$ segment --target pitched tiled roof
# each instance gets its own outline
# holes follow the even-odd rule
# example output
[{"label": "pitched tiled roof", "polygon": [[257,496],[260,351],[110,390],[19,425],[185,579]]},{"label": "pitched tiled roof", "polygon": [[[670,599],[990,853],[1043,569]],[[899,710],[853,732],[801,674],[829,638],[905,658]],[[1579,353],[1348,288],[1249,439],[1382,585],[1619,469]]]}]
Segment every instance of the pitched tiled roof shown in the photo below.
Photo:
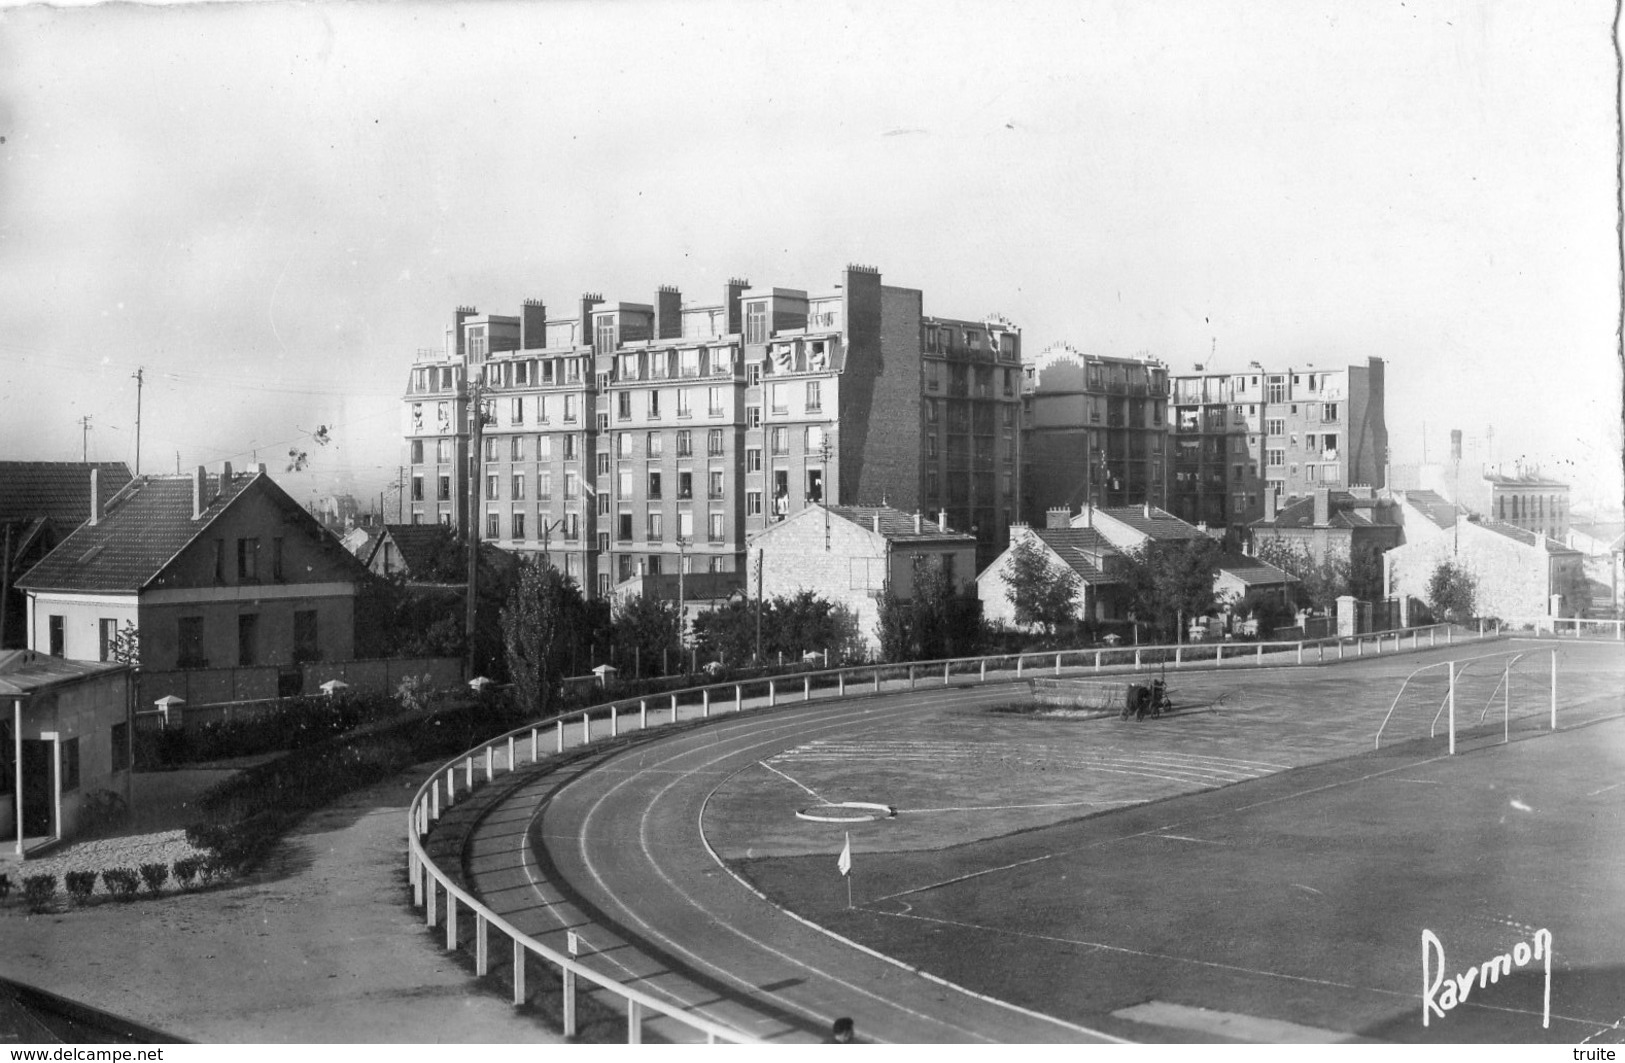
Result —
[{"label": "pitched tiled roof", "polygon": [[69,660],[30,650],[0,650],[0,694],[20,695],[64,681],[105,672],[117,671],[128,666],[115,663],[104,663]]},{"label": "pitched tiled roof", "polygon": [[1429,490],[1406,490],[1404,494],[1405,500],[1440,528],[1449,528],[1454,526],[1458,513],[1463,511],[1458,506],[1436,492]]},{"label": "pitched tiled roof", "polygon": [[153,578],[260,474],[237,474],[221,491],[219,475],[207,475],[204,493],[205,510],[193,520],[193,476],[144,476],[129,483],[104,506],[104,515],[97,524],[82,524],[16,584],[23,589],[116,592],[136,592]]},{"label": "pitched tiled roof", "polygon": [[1568,484],[1558,481],[1547,479],[1535,474],[1523,476],[1484,475],[1485,481],[1495,486],[1537,488],[1569,488]]},{"label": "pitched tiled roof", "polygon": [[1089,585],[1120,582],[1095,566],[1091,558],[1097,555],[1103,558],[1119,556],[1118,551],[1094,528],[1034,528],[1033,533],[1053,551]]},{"label": "pitched tiled roof", "polygon": [[[1534,547],[1542,537],[1534,533],[1507,523],[1492,521],[1473,522],[1480,528],[1500,535],[1526,546]],[[1579,555],[1580,552],[1563,545],[1560,540],[1547,538],[1546,543],[1547,552],[1551,553]]]},{"label": "pitched tiled roof", "polygon": [[1266,585],[1274,585],[1296,582],[1296,578],[1283,570],[1253,557],[1238,553],[1226,552],[1220,556],[1219,565],[1221,571],[1237,579],[1247,586]]},{"label": "pitched tiled roof", "polygon": [[88,518],[90,505],[90,469],[99,469],[99,490],[103,500],[109,499],[132,478],[124,462],[89,463],[0,461],[0,524],[45,519],[53,521],[64,534]]},{"label": "pitched tiled roof", "polygon": [[[1395,525],[1397,521],[1392,506],[1381,500],[1356,498],[1347,492],[1333,492],[1329,498],[1330,510],[1326,527],[1344,529]],[[1253,522],[1253,527],[1278,528],[1316,528],[1314,497],[1308,496],[1296,499],[1278,511],[1274,521],[1262,520]]]},{"label": "pitched tiled roof", "polygon": [[[875,517],[879,516],[879,534],[891,541],[913,541],[974,540],[973,536],[962,532],[946,531],[935,521],[921,517],[919,533],[915,531],[915,515],[903,512],[888,506],[828,506],[829,512],[873,531]],[[808,512],[816,507],[809,507]]]},{"label": "pitched tiled roof", "polygon": [[1157,507],[1134,506],[1117,508],[1102,508],[1098,511],[1110,516],[1157,541],[1195,540],[1211,538],[1207,533],[1166,511]]},{"label": "pitched tiled roof", "polygon": [[[436,555],[446,548],[453,535],[449,527],[437,523],[427,524],[388,524],[384,526],[384,532],[373,545],[374,552],[381,547],[386,538],[394,544],[408,573],[425,571],[431,566]],[[369,553],[366,560],[370,565],[373,555]]]}]

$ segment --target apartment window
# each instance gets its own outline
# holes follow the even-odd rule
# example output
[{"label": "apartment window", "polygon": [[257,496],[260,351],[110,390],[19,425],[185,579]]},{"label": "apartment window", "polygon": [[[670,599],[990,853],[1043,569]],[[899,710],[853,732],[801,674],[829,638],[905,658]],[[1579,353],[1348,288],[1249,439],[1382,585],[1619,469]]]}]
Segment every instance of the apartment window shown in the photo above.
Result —
[{"label": "apartment window", "polygon": [[660,542],[663,538],[663,514],[658,511],[650,511],[647,515],[647,540],[651,542]]},{"label": "apartment window", "polygon": [[410,445],[410,462],[413,464],[422,464],[424,451],[422,439],[413,439]]},{"label": "apartment window", "polygon": [[925,402],[926,421],[930,424],[934,424],[938,422],[938,410],[937,401],[928,398]]},{"label": "apartment window", "polygon": [[500,538],[500,518],[498,513],[487,513],[486,518],[485,538],[489,540],[496,540]]},{"label": "apartment window", "polygon": [[238,618],[238,665],[246,667],[256,665],[257,624],[258,614],[240,614]]},{"label": "apartment window", "polygon": [[767,303],[763,302],[752,302],[747,304],[746,313],[746,329],[745,342],[751,344],[758,344],[765,343],[768,337]]},{"label": "apartment window", "polygon": [[1317,471],[1318,467],[1314,464],[1305,464],[1305,477],[1307,481],[1312,482],[1317,481]]},{"label": "apartment window", "polygon": [[788,444],[788,429],[784,427],[774,427],[771,432],[771,452],[777,455],[787,454],[789,449]]},{"label": "apartment window", "polygon": [[[439,475],[437,485],[437,500],[446,501],[451,498],[451,479],[449,475]],[[421,485],[415,485],[413,500],[421,500]]]},{"label": "apartment window", "polygon": [[679,357],[680,375],[686,378],[698,377],[700,373],[700,352],[698,348],[681,350]]},{"label": "apartment window", "polygon": [[725,411],[724,394],[724,389],[720,387],[709,387],[708,392],[708,415],[712,417],[718,417],[723,415]]},{"label": "apartment window", "polygon": [[823,426],[813,425],[806,428],[804,434],[804,442],[806,451],[809,456],[820,453],[825,443],[825,430]]},{"label": "apartment window", "polygon": [[618,513],[617,528],[617,540],[623,542],[631,541],[633,537],[633,515],[629,510]]},{"label": "apartment window", "polygon": [[[925,390],[932,392],[939,391],[941,382],[941,363],[934,360],[924,360]],[[933,338],[932,348],[935,349],[936,345],[934,341],[934,330],[927,329]]]},{"label": "apartment window", "polygon": [[775,469],[773,477],[774,484],[773,491],[773,510],[775,519],[781,519],[788,514],[788,471],[784,469]]},{"label": "apartment window", "polygon": [[565,514],[564,521],[564,538],[568,541],[579,541],[580,535],[579,513],[572,513]]},{"label": "apartment window", "polygon": [[447,463],[450,459],[450,441],[445,438],[436,439],[436,462],[440,464]]},{"label": "apartment window", "polygon": [[747,491],[746,498],[746,512],[747,516],[760,516],[762,512],[762,492],[758,490]]},{"label": "apartment window", "polygon": [[682,388],[677,391],[678,400],[677,413],[678,418],[692,417],[692,398],[694,389],[688,388]]},{"label": "apartment window", "polygon": [[181,668],[199,668],[208,666],[203,653],[203,618],[199,616],[185,616],[177,619],[177,666]]},{"label": "apartment window", "polygon": [[112,725],[111,732],[111,771],[118,772],[128,770],[130,766],[130,731],[128,722],[120,722]]},{"label": "apartment window", "polygon": [[724,433],[719,429],[708,430],[707,437],[707,450],[708,456],[721,456],[724,452]]},{"label": "apartment window", "polygon": [[709,513],[708,518],[708,541],[713,542],[723,542],[726,537],[726,516],[722,513]]},{"label": "apartment window", "polygon": [[[546,424],[549,420],[547,409],[548,405],[548,400],[546,395],[538,395],[536,398],[537,423],[542,424]],[[552,384],[551,378],[545,382]]]},{"label": "apartment window", "polygon": [[578,498],[580,494],[580,484],[579,475],[572,471],[567,471],[565,475],[564,483],[565,495],[566,500],[572,500]]},{"label": "apartment window", "polygon": [[746,453],[746,472],[760,472],[762,469],[762,450],[759,448],[747,448]]},{"label": "apartment window", "polygon": [[601,532],[597,534],[597,548],[599,553],[607,553],[610,549],[610,536],[608,532]]},{"label": "apartment window", "polygon": [[1325,403],[1322,409],[1322,420],[1326,422],[1335,422],[1338,420],[1339,410],[1337,403]]},{"label": "apartment window", "polygon": [[1266,391],[1266,402],[1271,403],[1279,403],[1285,401],[1285,382],[1283,376],[1271,376],[1268,380]]},{"label": "apartment window", "polygon": [[629,498],[634,494],[633,479],[633,472],[629,469],[620,469],[617,475],[617,497],[624,499]]},{"label": "apartment window", "polygon": [[661,456],[663,448],[663,442],[661,434],[657,432],[651,432],[646,434],[646,452],[648,457],[653,458]]},{"label": "apartment window", "polygon": [[688,471],[679,471],[677,475],[678,481],[678,489],[677,498],[682,500],[691,499],[693,495],[693,473]]},{"label": "apartment window", "polygon": [[760,428],[762,424],[762,411],[760,406],[752,405],[746,407],[746,412],[747,426],[750,428]]},{"label": "apartment window", "polygon": [[1279,468],[1285,464],[1285,451],[1280,449],[1270,449],[1266,451],[1267,458],[1266,463],[1269,467]]},{"label": "apartment window", "polygon": [[485,497],[488,499],[495,499],[499,497],[499,478],[497,474],[488,474],[485,479]]},{"label": "apartment window", "polygon": [[651,390],[648,394],[648,417],[652,420],[661,418],[660,391],[656,390]]},{"label": "apartment window", "polygon": [[633,574],[633,560],[631,554],[621,554],[617,556],[617,564],[618,580],[623,581],[631,579]]},{"label": "apartment window", "polygon": [[517,461],[521,461],[525,459],[524,446],[524,437],[516,435],[510,439],[510,460]]},{"label": "apartment window", "polygon": [[771,385],[771,406],[774,413],[786,413],[788,409],[788,390],[787,385],[781,382],[777,382]]},{"label": "apartment window", "polygon": [[754,362],[747,365],[747,384],[750,386],[760,386],[762,382],[762,364],[759,362]]},{"label": "apartment window", "polygon": [[578,402],[579,396],[572,394],[568,394],[564,396],[564,420],[567,422],[576,422],[578,419]]},{"label": "apartment window", "polygon": [[484,444],[484,459],[487,461],[494,461],[498,459],[499,455],[499,439],[494,436],[485,437]]},{"label": "apartment window", "polygon": [[810,502],[818,503],[822,501],[822,469],[807,469],[806,474],[806,499]]},{"label": "apartment window", "polygon": [[562,443],[563,459],[567,461],[573,461],[578,459],[578,450],[577,437],[572,434],[562,436]]},{"label": "apartment window", "polygon": [[622,432],[617,434],[616,439],[617,456],[622,459],[630,459],[633,455],[633,437],[631,433]]},{"label": "apartment window", "polygon": [[538,473],[537,482],[537,498],[546,500],[551,498],[551,484],[552,480],[550,471],[545,470]]},{"label": "apartment window", "polygon": [[1285,423],[1284,419],[1274,418],[1266,419],[1266,434],[1270,436],[1280,436],[1285,434]]},{"label": "apartment window", "polygon": [[708,499],[720,499],[724,497],[724,473],[719,470],[710,470],[708,477]]},{"label": "apartment window", "polygon": [[514,500],[522,500],[525,496],[524,488],[525,478],[523,475],[516,474],[511,477],[511,498]]},{"label": "apartment window", "polygon": [[927,457],[934,458],[938,456],[938,441],[936,435],[928,435],[926,438],[926,453]]},{"label": "apartment window", "polygon": [[610,471],[610,465],[611,459],[609,453],[599,453],[596,457],[596,472],[600,475],[607,475]]},{"label": "apartment window", "polygon": [[654,576],[660,575],[660,554],[650,554],[648,562],[648,570],[649,575]]},{"label": "apartment window", "polygon": [[237,540],[237,569],[238,579],[242,581],[258,581],[258,562],[259,542],[258,538],[243,538]]},{"label": "apartment window", "polygon": [[596,353],[602,354],[612,352],[616,346],[616,318],[612,315],[602,315],[595,318],[594,348]]},{"label": "apartment window", "polygon": [[513,425],[522,425],[524,422],[524,404],[523,397],[515,397],[511,399],[510,422]]},{"label": "apartment window", "polygon": [[1245,475],[1245,465],[1238,464],[1233,466],[1233,481],[1238,482],[1243,482]]},{"label": "apartment window", "polygon": [[523,541],[526,537],[526,514],[520,510],[514,510],[511,515],[511,536],[513,540]]},{"label": "apartment window", "polygon": [[423,477],[415,475],[412,479],[412,502],[423,502]]},{"label": "apartment window", "polygon": [[632,416],[632,394],[628,391],[621,391],[616,394],[617,406],[617,418],[621,420],[629,420]]},{"label": "apartment window", "polygon": [[678,457],[687,457],[692,456],[693,451],[692,446],[692,433],[687,430],[683,430],[676,433],[676,452]]},{"label": "apartment window", "polygon": [[678,537],[692,541],[694,531],[693,518],[693,513],[689,511],[683,511],[678,514]]},{"label": "apartment window", "polygon": [[62,767],[61,772],[62,783],[61,788],[64,793],[78,790],[81,781],[80,774],[80,739],[76,736],[60,741]]},{"label": "apartment window", "polygon": [[822,410],[821,381],[806,381],[805,409],[809,412],[816,412]]},{"label": "apartment window", "polygon": [[597,500],[597,514],[607,516],[610,511],[610,495],[607,489],[599,493],[595,496]]},{"label": "apartment window", "polygon": [[652,469],[649,472],[649,489],[648,493],[650,498],[660,498],[660,473]]},{"label": "apartment window", "polygon": [[117,632],[117,623],[116,619],[103,618],[98,621],[100,661],[106,662],[112,660],[116,648]]}]

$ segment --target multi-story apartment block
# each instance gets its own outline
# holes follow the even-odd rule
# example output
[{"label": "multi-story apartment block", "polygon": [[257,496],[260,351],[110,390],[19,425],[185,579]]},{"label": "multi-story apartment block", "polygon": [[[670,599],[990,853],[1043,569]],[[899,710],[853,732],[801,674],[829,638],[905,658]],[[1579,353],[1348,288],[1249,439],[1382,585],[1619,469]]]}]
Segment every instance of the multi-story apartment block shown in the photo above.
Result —
[{"label": "multi-story apartment block", "polygon": [[[468,528],[470,512],[482,537],[512,551],[544,553],[591,592],[606,596],[622,580],[679,572],[743,573],[748,538],[809,505],[864,501],[909,508],[942,506],[994,554],[1012,514],[1019,466],[1015,420],[1019,333],[1008,325],[925,318],[920,291],[883,285],[875,269],[851,265],[835,288],[818,293],[730,280],[717,303],[685,304],[677,288],[660,287],[653,304],[608,302],[589,293],[569,317],[550,318],[539,301],[526,301],[519,317],[482,316],[460,307],[442,351],[421,353],[406,394],[410,520]],[[476,427],[467,412],[476,394],[485,415]]]},{"label": "multi-story apartment block", "polygon": [[1158,361],[1085,355],[1064,344],[1045,349],[1024,365],[1023,513],[1032,521],[1053,508],[1074,509],[1083,505],[1122,506],[1140,503],[1165,504],[1167,485],[1167,368]]},{"label": "multi-story apartment block", "polygon": [[1241,372],[1196,371],[1175,376],[1170,383],[1173,464],[1169,508],[1184,519],[1216,526],[1245,523],[1264,517],[1264,492],[1272,492],[1281,503],[1325,487],[1341,490],[1351,485],[1384,486],[1387,435],[1384,411],[1384,362],[1374,356],[1365,364],[1322,369],[1313,365],[1269,371],[1256,362]]}]

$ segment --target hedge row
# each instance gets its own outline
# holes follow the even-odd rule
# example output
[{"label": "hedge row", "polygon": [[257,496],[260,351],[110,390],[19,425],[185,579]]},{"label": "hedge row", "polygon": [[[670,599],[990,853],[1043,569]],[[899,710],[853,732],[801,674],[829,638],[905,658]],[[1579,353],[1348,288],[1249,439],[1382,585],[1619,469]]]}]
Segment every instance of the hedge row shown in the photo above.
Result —
[{"label": "hedge row", "polygon": [[[172,876],[182,890],[191,890],[196,882],[207,886],[225,872],[225,865],[218,858],[193,855],[175,860],[172,864],[157,862],[141,863],[138,868],[114,867],[99,871],[79,870],[66,872],[62,877],[62,886],[75,905],[89,904],[99,877],[106,893],[122,901],[134,900],[144,883],[148,895],[157,896]],[[37,913],[49,910],[58,892],[58,876],[42,872],[22,878],[22,900],[29,910]],[[0,873],[0,902],[4,902],[12,890],[12,884],[8,876]]]}]

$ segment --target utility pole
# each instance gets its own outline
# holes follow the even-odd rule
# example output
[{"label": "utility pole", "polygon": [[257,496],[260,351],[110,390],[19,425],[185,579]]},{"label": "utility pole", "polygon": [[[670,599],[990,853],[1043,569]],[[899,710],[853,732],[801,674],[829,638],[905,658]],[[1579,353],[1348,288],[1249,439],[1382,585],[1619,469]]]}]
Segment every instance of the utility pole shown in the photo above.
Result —
[{"label": "utility pole", "polygon": [[762,628],[763,586],[765,574],[765,552],[759,547],[757,562],[757,584],[756,637],[756,657],[758,662],[762,664]]},{"label": "utility pole", "polygon": [[135,468],[134,472],[135,476],[140,476],[140,440],[141,418],[141,397],[144,378],[144,367],[138,367],[137,371],[132,375],[137,383],[136,443],[135,454]]},{"label": "utility pole", "polygon": [[679,612],[679,641],[680,649],[686,645],[685,583],[686,557],[685,549],[691,543],[680,534],[675,541],[679,551],[679,594],[678,598]]},{"label": "utility pole", "polygon": [[88,461],[88,431],[91,419],[91,415],[86,414],[79,419],[82,429],[82,464]]},{"label": "utility pole", "polygon": [[479,523],[483,428],[484,414],[479,383],[470,383],[469,415],[472,419],[469,471],[469,511],[466,523],[468,533],[466,633],[469,679],[475,678],[476,656],[475,642],[477,622],[477,571],[481,529]]},{"label": "utility pole", "polygon": [[[398,466],[397,492],[398,494],[398,523],[404,524],[405,478],[405,470],[404,466]],[[383,517],[381,511],[380,520],[382,521]]]}]

